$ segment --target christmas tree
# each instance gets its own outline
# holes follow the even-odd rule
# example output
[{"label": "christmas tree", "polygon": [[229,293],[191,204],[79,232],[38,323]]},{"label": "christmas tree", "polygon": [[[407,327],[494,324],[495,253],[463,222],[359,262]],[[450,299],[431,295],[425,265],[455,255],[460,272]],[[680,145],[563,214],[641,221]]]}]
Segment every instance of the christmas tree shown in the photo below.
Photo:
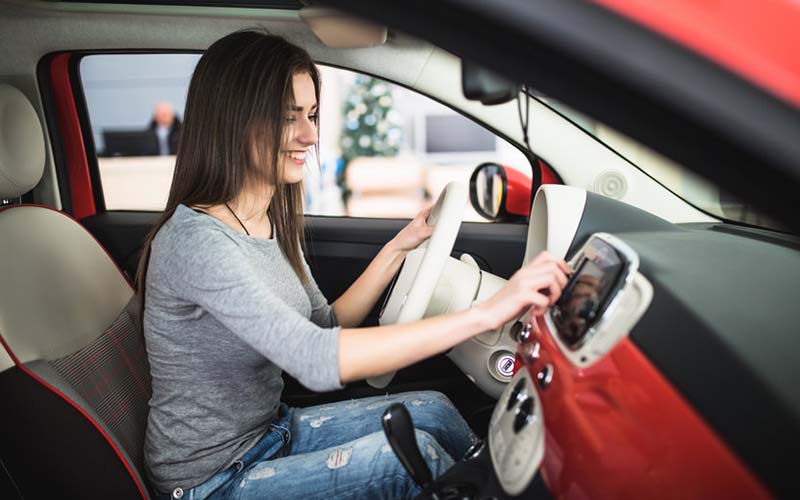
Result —
[{"label": "christmas tree", "polygon": [[[342,185],[344,178],[344,171],[351,160],[357,157],[394,156],[398,154],[402,138],[399,113],[393,109],[394,100],[389,85],[383,81],[364,75],[357,75],[344,107],[344,127],[340,144],[342,153],[343,165],[339,178]],[[347,196],[346,188],[344,195]]]}]

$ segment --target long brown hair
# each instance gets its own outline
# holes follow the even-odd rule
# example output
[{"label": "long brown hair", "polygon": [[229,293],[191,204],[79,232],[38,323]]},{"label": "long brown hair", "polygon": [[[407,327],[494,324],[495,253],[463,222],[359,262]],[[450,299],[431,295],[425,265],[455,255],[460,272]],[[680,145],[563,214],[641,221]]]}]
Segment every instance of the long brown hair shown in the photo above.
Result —
[{"label": "long brown hair", "polygon": [[153,239],[162,226],[174,213],[179,204],[190,206],[207,206],[223,204],[235,198],[247,183],[272,184],[275,188],[269,210],[274,233],[281,250],[302,283],[309,282],[303,267],[301,249],[304,232],[302,184],[278,184],[279,155],[283,143],[287,109],[293,102],[293,75],[306,72],[313,80],[317,102],[319,102],[320,82],[319,74],[308,53],[282,38],[263,31],[251,29],[230,34],[212,44],[200,59],[191,80],[171,188],[164,212],[146,238],[140,259],[135,282],[141,310],[145,307],[146,276]]}]

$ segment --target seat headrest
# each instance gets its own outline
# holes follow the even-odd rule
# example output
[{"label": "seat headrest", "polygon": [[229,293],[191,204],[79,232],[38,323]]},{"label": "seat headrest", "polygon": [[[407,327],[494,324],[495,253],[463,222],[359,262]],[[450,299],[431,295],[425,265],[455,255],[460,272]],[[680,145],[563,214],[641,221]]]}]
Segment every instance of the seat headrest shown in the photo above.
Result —
[{"label": "seat headrest", "polygon": [[29,191],[39,182],[43,172],[45,161],[45,143],[41,124],[34,108],[22,92],[7,84],[0,84],[0,199],[17,198]]}]

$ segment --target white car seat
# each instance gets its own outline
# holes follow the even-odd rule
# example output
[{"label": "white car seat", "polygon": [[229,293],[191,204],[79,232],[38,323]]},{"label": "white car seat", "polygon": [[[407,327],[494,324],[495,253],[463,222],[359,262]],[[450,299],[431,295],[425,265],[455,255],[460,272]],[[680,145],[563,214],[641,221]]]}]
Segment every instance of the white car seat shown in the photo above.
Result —
[{"label": "white car seat", "polygon": [[[14,205],[0,208],[0,392],[3,402],[1,413],[0,458],[19,495],[24,498],[150,498],[142,476],[143,444],[148,402],[151,392],[149,368],[133,289],[102,246],[76,221],[59,211],[44,206]],[[32,189],[40,180],[45,160],[45,145],[42,127],[33,106],[19,90],[0,83],[0,199],[16,199]]]}]

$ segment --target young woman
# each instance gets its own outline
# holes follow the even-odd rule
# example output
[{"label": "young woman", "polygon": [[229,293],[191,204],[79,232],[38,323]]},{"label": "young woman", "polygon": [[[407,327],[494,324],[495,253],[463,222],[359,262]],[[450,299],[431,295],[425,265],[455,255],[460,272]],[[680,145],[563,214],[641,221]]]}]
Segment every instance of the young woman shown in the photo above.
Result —
[{"label": "young woman", "polygon": [[344,402],[320,407],[293,410],[280,402],[283,369],[311,390],[335,390],[345,383],[395,370],[442,352],[472,336],[497,327],[531,307],[539,315],[561,294],[567,265],[544,254],[516,273],[496,296],[473,309],[407,324],[357,329],[400,266],[404,256],[431,235],[426,209],[386,244],[355,283],[330,306],[314,282],[299,245],[303,237],[302,180],[306,155],[316,146],[320,81],[309,54],[281,38],[255,31],[233,33],[211,45],[200,60],[191,81],[173,181],[165,213],[148,238],[137,277],[153,387],[145,444],[146,471],[157,495],[168,498],[409,498],[419,492],[387,445],[380,428],[380,414],[391,402],[405,401],[418,431],[417,440],[435,476],[461,457],[475,437],[448,399],[439,393],[422,392]]}]

